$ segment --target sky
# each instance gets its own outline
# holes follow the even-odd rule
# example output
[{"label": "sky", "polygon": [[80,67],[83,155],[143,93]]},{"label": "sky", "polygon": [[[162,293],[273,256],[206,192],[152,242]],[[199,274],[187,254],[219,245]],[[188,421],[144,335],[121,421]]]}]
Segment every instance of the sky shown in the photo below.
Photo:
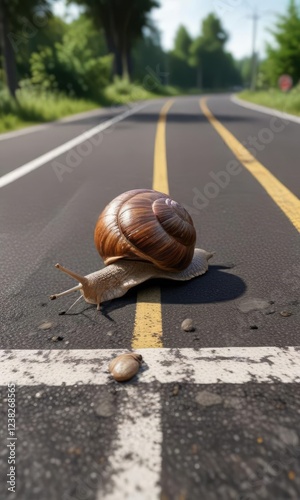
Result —
[{"label": "sky", "polygon": [[[253,22],[251,18],[256,9],[260,17],[258,22],[257,41],[257,49],[261,57],[264,57],[266,42],[272,43],[272,36],[268,33],[268,29],[272,27],[276,19],[276,14],[281,14],[286,12],[290,0],[265,0],[261,1],[255,0],[160,0],[161,7],[152,11],[152,18],[161,32],[161,39],[163,48],[168,50],[173,48],[174,38],[179,25],[183,23],[194,38],[200,31],[201,22],[210,12],[214,12],[222,21],[224,27],[230,36],[227,48],[237,59],[251,55],[252,49],[252,32]],[[64,12],[64,2],[61,0],[56,3],[55,12],[62,16]],[[77,8],[73,7],[70,12],[70,18],[76,16],[77,12]]]}]

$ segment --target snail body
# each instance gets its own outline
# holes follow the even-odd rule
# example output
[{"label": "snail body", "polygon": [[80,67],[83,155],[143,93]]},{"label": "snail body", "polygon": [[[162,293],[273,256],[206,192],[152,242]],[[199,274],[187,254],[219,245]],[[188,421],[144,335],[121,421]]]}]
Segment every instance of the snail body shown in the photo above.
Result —
[{"label": "snail body", "polygon": [[140,354],[132,353],[127,353],[118,356],[111,361],[109,365],[109,371],[113,376],[115,380],[121,382],[129,380],[135,376],[138,372],[140,368],[142,361],[142,357]]},{"label": "snail body", "polygon": [[153,190],[139,189],[124,193],[116,198],[104,209],[99,218],[95,228],[94,238],[96,247],[107,267],[85,276],[79,275],[56,263],[56,267],[78,281],[79,285],[59,294],[52,295],[50,299],[55,299],[60,296],[79,290],[88,303],[97,304],[97,310],[102,302],[123,296],[129,289],[151,278],[159,278],[183,281],[192,279],[205,273],[208,268],[208,261],[213,254],[201,249],[195,249],[196,233],[191,217],[182,206],[164,194]]}]

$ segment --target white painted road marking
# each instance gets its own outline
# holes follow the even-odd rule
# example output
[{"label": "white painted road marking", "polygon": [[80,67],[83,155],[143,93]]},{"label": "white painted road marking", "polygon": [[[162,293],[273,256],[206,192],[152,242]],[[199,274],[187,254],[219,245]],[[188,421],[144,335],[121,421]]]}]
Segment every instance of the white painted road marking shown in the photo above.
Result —
[{"label": "white painted road marking", "polygon": [[[112,453],[109,459],[112,475],[112,483],[110,491],[105,492],[99,490],[97,500],[154,500],[160,498],[160,490],[159,481],[162,465],[161,447],[163,439],[161,421],[161,407],[160,394],[151,390],[147,390],[147,397],[143,399],[135,388],[127,386],[126,395],[116,415],[118,422],[117,435],[112,446]],[[130,452],[130,459],[127,458]]]},{"label": "white painted road marking", "polygon": [[231,96],[231,101],[235,104],[239,105],[241,107],[262,113],[278,117],[284,120],[295,122],[295,123],[300,124],[300,116],[292,115],[288,113],[264,106],[252,103],[248,101],[243,100],[234,95]]},{"label": "white painted road marking", "polygon": [[[139,373],[139,385],[122,385],[122,401],[120,407],[116,409],[117,429],[110,458],[111,479],[105,491],[100,487],[96,500],[158,500],[161,496],[159,482],[162,463],[162,444],[161,401],[159,391],[148,383],[157,380],[161,383],[169,383],[180,382],[204,384],[223,383],[287,383],[300,382],[300,348],[294,347],[222,347],[224,348],[184,349],[138,349],[143,357],[148,369]],[[108,362],[115,356],[122,353],[125,349],[93,350],[24,350],[0,350],[0,361],[1,365],[0,384],[6,386],[10,381],[20,386],[37,386],[43,384],[51,386],[86,384],[98,386],[106,384],[112,378],[108,371]],[[148,382],[146,399],[141,398],[139,388]],[[129,450],[131,454],[131,459],[126,458]]]},{"label": "white painted road marking", "polygon": [[[139,377],[139,383],[148,383],[156,380],[161,383],[184,382],[201,384],[263,382],[280,382],[285,383],[300,382],[300,348],[294,347],[223,347],[221,348],[207,348],[196,350],[191,348],[175,349],[139,349],[138,352],[142,354],[147,370],[141,370]],[[64,384],[71,386],[77,384],[103,385],[107,383],[110,377],[107,367],[109,361],[115,356],[122,353],[125,349],[104,349],[102,350],[22,350],[0,351],[1,372],[0,377],[0,385],[7,385],[10,381],[21,386],[25,385],[32,386],[43,384],[50,386],[57,386]]]},{"label": "white painted road marking", "polygon": [[31,161],[0,177],[0,188],[1,188],[15,181],[40,167],[57,157],[73,148],[97,134],[102,132],[117,123],[125,119],[131,115],[146,107],[150,103],[140,105],[128,110],[121,114],[90,129],[71,140],[46,153]]}]

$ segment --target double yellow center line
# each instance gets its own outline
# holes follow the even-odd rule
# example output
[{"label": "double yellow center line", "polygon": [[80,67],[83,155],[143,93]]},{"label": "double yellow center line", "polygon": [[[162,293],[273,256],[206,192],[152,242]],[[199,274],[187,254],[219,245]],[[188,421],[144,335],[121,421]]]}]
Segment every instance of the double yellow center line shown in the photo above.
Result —
[{"label": "double yellow center line", "polygon": [[[200,100],[200,107],[204,115],[239,161],[255,178],[262,186],[277,205],[282,210],[298,231],[300,231],[300,200],[290,191],[243,146],[214,116],[209,109],[204,98]],[[161,293],[159,287],[148,287],[143,290],[138,292],[133,336],[132,349],[151,348],[163,348],[163,343]],[[162,108],[159,117],[156,134],[154,154],[153,189],[159,191],[169,194],[166,145],[166,122],[167,114],[174,102],[173,100],[168,100]]]}]

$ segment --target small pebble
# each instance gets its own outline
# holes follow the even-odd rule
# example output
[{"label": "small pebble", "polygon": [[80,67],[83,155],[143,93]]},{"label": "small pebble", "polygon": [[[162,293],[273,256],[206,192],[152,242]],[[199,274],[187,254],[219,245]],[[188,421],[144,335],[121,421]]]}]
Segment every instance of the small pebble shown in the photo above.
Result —
[{"label": "small pebble", "polygon": [[202,406],[206,406],[207,407],[217,405],[222,403],[222,398],[217,394],[205,390],[197,393],[195,398],[196,402]]},{"label": "small pebble", "polygon": [[41,326],[40,324],[38,328],[42,330],[48,330],[52,328],[53,324],[50,322],[45,322],[41,324]]},{"label": "small pebble", "polygon": [[95,409],[95,412],[98,417],[102,417],[106,418],[114,416],[116,413],[116,411],[114,397],[110,395],[105,396],[107,397],[103,397],[101,401],[99,401]]},{"label": "small pebble", "polygon": [[188,318],[184,320],[181,325],[182,330],[187,332],[191,332],[195,331],[195,328],[193,324],[193,320],[189,318]]},{"label": "small pebble", "polygon": [[53,342],[62,341],[64,337],[60,336],[54,336],[49,339]]},{"label": "small pebble", "polygon": [[281,311],[280,314],[282,317],[288,317],[292,315],[293,314],[289,311]]},{"label": "small pebble", "polygon": [[179,386],[178,384],[173,387],[172,396],[177,396],[179,392],[180,387]]},{"label": "small pebble", "polygon": [[67,452],[72,455],[79,456],[81,455],[81,448],[73,446],[74,447],[70,447]]}]

